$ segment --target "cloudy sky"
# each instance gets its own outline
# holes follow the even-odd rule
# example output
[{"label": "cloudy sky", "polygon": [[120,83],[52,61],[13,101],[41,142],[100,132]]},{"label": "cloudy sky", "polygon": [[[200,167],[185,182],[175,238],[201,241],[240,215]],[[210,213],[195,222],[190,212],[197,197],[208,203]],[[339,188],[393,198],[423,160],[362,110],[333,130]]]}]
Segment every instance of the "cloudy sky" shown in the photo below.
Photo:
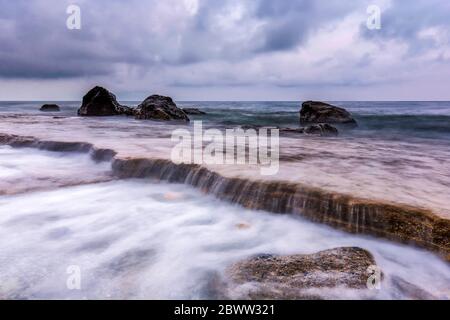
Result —
[{"label": "cloudy sky", "polygon": [[[152,93],[166,94],[180,100],[450,100],[450,0],[348,0],[122,0],[13,0],[0,0],[0,100],[78,100],[93,85],[100,84],[115,92],[121,100],[140,100]],[[81,30],[71,30],[66,27],[67,8],[72,3],[81,8]],[[381,7],[381,30],[367,29],[368,8],[372,3]]]}]

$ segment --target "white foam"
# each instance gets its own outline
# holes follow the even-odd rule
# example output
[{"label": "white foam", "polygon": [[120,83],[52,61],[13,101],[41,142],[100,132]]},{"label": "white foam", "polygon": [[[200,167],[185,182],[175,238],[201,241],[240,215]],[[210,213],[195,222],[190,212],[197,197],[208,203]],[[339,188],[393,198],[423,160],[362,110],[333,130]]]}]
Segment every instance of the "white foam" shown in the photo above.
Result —
[{"label": "white foam", "polygon": [[110,164],[105,162],[101,163],[97,163],[92,160],[88,154],[78,153],[64,153],[52,152],[28,148],[23,148],[15,149],[8,146],[0,146],[0,194],[12,194],[26,191],[51,188],[68,185],[73,185],[91,182],[107,180],[110,174]]},{"label": "white foam", "polygon": [[[228,264],[259,253],[286,254],[309,253],[340,246],[359,246],[372,252],[385,275],[381,291],[368,292],[335,290],[332,297],[368,298],[402,298],[401,294],[388,283],[392,276],[399,276],[441,298],[448,298],[450,279],[450,269],[447,264],[428,252],[375,239],[351,235],[293,217],[249,210],[217,200],[187,186],[131,180],[63,188],[57,190],[0,197],[0,298],[140,298],[173,299],[212,298],[208,285],[215,274],[221,274]],[[66,270],[71,264],[81,267],[81,290],[69,290],[66,286],[67,276]]]}]

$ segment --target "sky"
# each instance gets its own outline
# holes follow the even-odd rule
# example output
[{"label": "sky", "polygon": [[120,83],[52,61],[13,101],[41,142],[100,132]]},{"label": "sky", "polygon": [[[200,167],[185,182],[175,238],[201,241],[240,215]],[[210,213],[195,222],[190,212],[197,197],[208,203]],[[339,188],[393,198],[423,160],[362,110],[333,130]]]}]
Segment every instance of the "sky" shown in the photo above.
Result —
[{"label": "sky", "polygon": [[[168,95],[177,100],[277,100],[301,101],[310,99],[331,101],[356,100],[450,100],[450,1],[446,0],[250,0],[80,0],[76,1],[56,0],[0,0],[0,100],[79,100],[92,86],[101,85],[115,93],[120,100],[141,100],[154,93]],[[80,8],[81,29],[67,28],[67,20],[74,22],[72,12],[67,13],[68,6],[74,4]],[[367,23],[372,17],[368,9],[371,4],[380,8],[380,29],[368,28]]]}]

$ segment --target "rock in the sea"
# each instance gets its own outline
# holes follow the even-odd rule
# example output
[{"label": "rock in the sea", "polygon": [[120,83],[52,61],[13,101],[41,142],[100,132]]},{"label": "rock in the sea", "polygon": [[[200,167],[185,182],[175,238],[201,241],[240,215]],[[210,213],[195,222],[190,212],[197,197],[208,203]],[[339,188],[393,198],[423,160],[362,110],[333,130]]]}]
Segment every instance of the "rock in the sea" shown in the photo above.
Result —
[{"label": "rock in the sea", "polygon": [[306,127],[298,128],[279,128],[280,132],[282,133],[303,134],[315,135],[326,136],[338,136],[339,133],[337,128],[328,124],[324,124],[320,123],[322,124],[311,125]]},{"label": "rock in the sea", "polygon": [[322,123],[314,125],[308,126],[304,128],[304,133],[309,134],[324,136],[338,136],[339,132],[336,128],[328,124],[327,124]]},{"label": "rock in the sea", "polygon": [[103,87],[96,86],[87,93],[83,98],[82,105],[78,111],[78,115],[83,116],[111,116],[124,114],[129,115],[133,115],[133,109],[125,106],[120,105],[117,101],[116,96]]},{"label": "rock in the sea", "polygon": [[163,96],[157,95],[152,95],[145,99],[136,109],[135,114],[136,119],[140,119],[163,120],[176,120],[189,121],[189,119],[185,112],[176,106],[176,105],[170,97]]},{"label": "rock in the sea", "polygon": [[319,123],[343,124],[353,126],[357,126],[357,122],[348,111],[342,108],[331,105],[323,102],[313,101],[305,101],[302,105],[300,112],[300,124]]},{"label": "rock in the sea", "polygon": [[127,106],[120,105],[117,109],[117,112],[118,110],[119,114],[129,116],[134,116],[135,113],[135,109]]},{"label": "rock in the sea", "polygon": [[311,298],[311,289],[336,288],[367,289],[367,281],[369,276],[368,267],[376,264],[372,255],[366,250],[356,247],[341,247],[306,255],[277,256],[269,255],[263,255],[236,263],[226,270],[224,282],[224,297],[234,299],[303,299]]},{"label": "rock in the sea", "polygon": [[197,108],[183,108],[182,110],[188,115],[203,115],[207,114],[205,112],[200,110]]},{"label": "rock in the sea", "polygon": [[49,112],[58,112],[60,111],[60,107],[58,105],[54,104],[43,104],[45,105],[41,106],[40,111]]},{"label": "rock in the sea", "polygon": [[278,128],[281,134],[282,133],[289,133],[304,134],[305,132],[305,128]]}]

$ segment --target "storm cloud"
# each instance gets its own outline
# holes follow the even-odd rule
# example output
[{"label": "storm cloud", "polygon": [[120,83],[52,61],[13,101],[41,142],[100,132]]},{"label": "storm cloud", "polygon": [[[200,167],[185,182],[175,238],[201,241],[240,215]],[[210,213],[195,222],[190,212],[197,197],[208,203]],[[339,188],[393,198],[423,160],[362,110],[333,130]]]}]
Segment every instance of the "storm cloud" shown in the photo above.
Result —
[{"label": "storm cloud", "polygon": [[[407,94],[422,92],[425,99],[450,99],[446,89],[450,83],[450,4],[445,0],[422,0],[411,2],[399,0],[370,1],[304,0],[279,1],[267,0],[244,1],[230,0],[128,0],[81,0],[76,2],[56,0],[0,0],[0,89],[0,99],[32,99],[38,90],[40,97],[71,100],[95,83],[113,88],[123,99],[138,99],[153,91],[171,94],[177,98],[197,100],[236,99],[263,99],[286,100],[307,98],[340,99],[404,99]],[[367,7],[371,4],[379,5],[382,10],[382,27],[378,30],[370,30],[366,27]],[[69,30],[66,26],[67,6],[76,3],[81,9],[82,30]],[[30,91],[29,96],[23,96],[23,92],[32,87],[36,89]],[[53,89],[57,83],[59,90],[56,96]]]}]

